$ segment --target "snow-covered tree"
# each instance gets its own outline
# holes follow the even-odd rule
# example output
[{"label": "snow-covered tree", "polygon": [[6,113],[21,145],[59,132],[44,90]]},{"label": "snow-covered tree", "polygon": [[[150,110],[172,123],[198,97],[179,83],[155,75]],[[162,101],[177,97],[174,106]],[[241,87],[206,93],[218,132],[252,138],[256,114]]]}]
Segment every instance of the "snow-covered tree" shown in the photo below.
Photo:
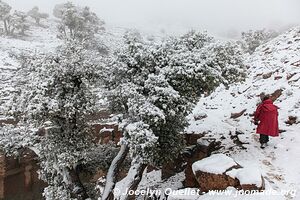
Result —
[{"label": "snow-covered tree", "polygon": [[58,27],[59,32],[58,37],[63,38],[82,40],[92,39],[96,33],[100,30],[104,29],[104,22],[99,19],[95,13],[90,11],[89,7],[80,8],[82,7],[76,7],[76,6],[70,2],[66,3],[55,6],[53,13],[57,17],[61,19],[61,21]]},{"label": "snow-covered tree", "polygon": [[12,9],[10,5],[0,0],[0,20],[3,21],[4,29],[5,33],[8,35],[9,35],[8,22],[9,17],[11,9]]},{"label": "snow-covered tree", "polygon": [[[106,81],[111,112],[123,114],[121,125],[125,134],[121,142],[122,146],[119,154],[111,165],[107,178],[107,184],[102,199],[108,199],[112,198],[113,183],[118,160],[123,159],[127,148],[133,159],[132,166],[127,177],[128,189],[136,189],[146,166],[150,164],[159,167],[177,157],[184,146],[182,133],[187,124],[186,117],[191,111],[201,94],[210,92],[221,83],[231,83],[242,79],[244,75],[244,68],[241,55],[228,45],[219,45],[213,42],[212,38],[202,33],[191,32],[181,37],[168,39],[161,44],[155,44],[144,41],[138,34],[126,34],[126,41],[127,47],[119,53],[117,59],[105,70],[109,71]],[[121,199],[128,199],[124,195]],[[219,63],[217,59],[222,59]]]},{"label": "snow-covered tree", "polygon": [[10,13],[11,9],[11,5],[10,7],[7,3],[3,2],[0,0],[0,20],[2,20],[4,25],[4,31],[6,35],[8,35],[12,36],[17,34],[24,35],[26,30],[30,29],[29,28],[29,24],[26,18],[28,18],[27,17],[26,13],[19,11],[14,11],[14,13],[12,14]]},{"label": "snow-covered tree", "polygon": [[36,6],[34,7],[29,11],[28,12],[27,14],[36,21],[36,24],[40,25],[40,20],[42,19],[46,19],[50,16],[46,13],[43,13],[39,12],[39,8]]},{"label": "snow-covered tree", "polygon": [[11,28],[10,29],[10,34],[13,35],[17,32],[17,33],[21,35],[25,35],[25,31],[29,29],[29,24],[27,20],[27,16],[26,13],[19,11],[15,11],[11,16],[9,19],[9,23]]},{"label": "snow-covered tree", "polygon": [[87,198],[87,194],[79,178],[76,168],[78,164],[87,162],[87,154],[93,146],[91,135],[91,128],[88,122],[88,116],[95,111],[95,96],[92,91],[92,86],[98,79],[98,69],[91,56],[85,49],[81,43],[75,42],[66,44],[55,53],[35,56],[25,60],[21,69],[22,79],[18,84],[19,92],[15,97],[14,103],[11,111],[19,121],[18,127],[32,127],[27,131],[36,136],[36,129],[41,128],[45,128],[45,133],[34,140],[34,147],[38,153],[41,168],[40,173],[40,177],[48,183],[44,193],[45,199],[83,199]]},{"label": "snow-covered tree", "polygon": [[256,31],[250,30],[246,32],[242,32],[242,42],[243,42],[242,46],[244,47],[245,51],[251,54],[255,51],[256,48],[265,43],[269,41],[273,38],[277,36],[278,34],[277,32],[270,30],[263,29],[261,30],[254,30]]}]

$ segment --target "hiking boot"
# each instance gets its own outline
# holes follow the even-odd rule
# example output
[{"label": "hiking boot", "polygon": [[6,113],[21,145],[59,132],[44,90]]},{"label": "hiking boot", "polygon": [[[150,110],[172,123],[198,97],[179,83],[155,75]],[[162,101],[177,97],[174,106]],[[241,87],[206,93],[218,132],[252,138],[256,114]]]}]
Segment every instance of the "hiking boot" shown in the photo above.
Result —
[{"label": "hiking boot", "polygon": [[262,143],[261,146],[262,150],[263,149],[267,146],[267,143]]}]

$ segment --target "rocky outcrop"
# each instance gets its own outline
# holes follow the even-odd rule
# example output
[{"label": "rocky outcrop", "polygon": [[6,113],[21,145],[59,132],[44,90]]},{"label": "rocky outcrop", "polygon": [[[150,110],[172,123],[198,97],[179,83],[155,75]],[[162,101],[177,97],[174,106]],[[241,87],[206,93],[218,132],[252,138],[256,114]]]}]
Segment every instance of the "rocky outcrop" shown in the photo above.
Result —
[{"label": "rocky outcrop", "polygon": [[256,190],[260,191],[264,189],[264,180],[261,175],[258,169],[249,168],[245,168],[241,166],[231,158],[223,154],[216,154],[209,157],[196,162],[192,166],[195,177],[199,185],[199,189],[203,192],[207,192],[211,190],[224,190],[228,187],[235,187],[236,189],[249,190]]},{"label": "rocky outcrop", "polygon": [[10,156],[6,155],[3,153],[0,154],[0,199],[18,199],[29,200],[34,199],[38,200],[39,199],[43,199],[41,192],[46,185],[47,184],[39,179],[37,171],[39,167],[36,159],[37,155],[29,149],[20,149],[18,157]]}]

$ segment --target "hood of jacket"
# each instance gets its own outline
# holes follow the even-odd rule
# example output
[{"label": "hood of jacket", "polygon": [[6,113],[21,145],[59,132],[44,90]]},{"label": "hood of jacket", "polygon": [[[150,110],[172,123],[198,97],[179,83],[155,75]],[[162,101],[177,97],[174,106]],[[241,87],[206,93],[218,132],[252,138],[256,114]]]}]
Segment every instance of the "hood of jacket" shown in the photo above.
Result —
[{"label": "hood of jacket", "polygon": [[265,100],[262,104],[262,109],[265,111],[269,111],[270,112],[274,111],[278,109],[278,107],[274,105],[272,100],[268,99],[269,100]]}]

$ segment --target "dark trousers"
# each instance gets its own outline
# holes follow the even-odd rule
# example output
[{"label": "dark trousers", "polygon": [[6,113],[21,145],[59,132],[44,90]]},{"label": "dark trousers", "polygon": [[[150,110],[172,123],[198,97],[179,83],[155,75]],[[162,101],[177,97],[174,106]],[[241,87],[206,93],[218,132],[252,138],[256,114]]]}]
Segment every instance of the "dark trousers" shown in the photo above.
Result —
[{"label": "dark trousers", "polygon": [[260,136],[259,140],[261,144],[266,143],[269,141],[269,136],[268,135],[260,134]]}]

